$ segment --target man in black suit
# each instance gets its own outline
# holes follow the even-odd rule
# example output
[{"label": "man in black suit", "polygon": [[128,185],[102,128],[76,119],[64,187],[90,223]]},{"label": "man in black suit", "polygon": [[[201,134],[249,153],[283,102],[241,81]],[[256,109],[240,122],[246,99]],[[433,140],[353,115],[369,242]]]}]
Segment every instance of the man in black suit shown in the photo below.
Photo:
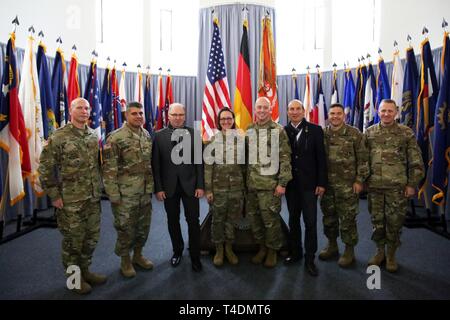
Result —
[{"label": "man in black suit", "polygon": [[156,197],[160,201],[164,201],[164,206],[167,213],[168,227],[173,249],[173,255],[170,263],[174,267],[178,266],[181,261],[184,248],[184,243],[180,226],[180,199],[183,203],[186,220],[188,224],[189,248],[193,271],[200,272],[202,268],[200,260],[200,234],[199,211],[199,200],[204,194],[204,176],[203,172],[201,138],[199,134],[199,147],[195,148],[193,129],[185,126],[185,107],[181,104],[175,103],[169,106],[169,126],[155,133],[153,145],[152,163]]},{"label": "man in black suit", "polygon": [[288,135],[292,151],[291,157],[292,173],[293,179],[288,183],[286,193],[287,204],[289,213],[289,240],[290,254],[285,260],[285,264],[289,265],[301,260],[303,255],[302,238],[300,219],[302,213],[305,226],[305,268],[308,273],[313,276],[318,276],[318,271],[314,261],[317,248],[317,197],[321,197],[324,193],[327,182],[327,175],[326,160],[324,148],[323,131],[321,127],[308,122],[305,118],[305,110],[301,101],[297,100],[292,100],[288,106],[288,112],[289,122],[285,129]]}]

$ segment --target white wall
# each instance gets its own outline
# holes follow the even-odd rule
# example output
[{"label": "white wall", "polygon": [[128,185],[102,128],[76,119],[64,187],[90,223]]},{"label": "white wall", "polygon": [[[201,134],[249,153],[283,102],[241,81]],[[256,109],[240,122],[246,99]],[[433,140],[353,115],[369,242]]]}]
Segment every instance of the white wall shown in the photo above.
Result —
[{"label": "white wall", "polygon": [[88,64],[90,60],[92,50],[95,48],[96,42],[95,15],[95,1],[89,0],[27,0],[0,1],[0,41],[6,43],[12,28],[11,22],[17,14],[21,25],[17,27],[16,34],[16,47],[25,48],[28,34],[28,29],[32,24],[36,31],[36,39],[38,31],[42,30],[45,35],[44,42],[47,47],[47,55],[54,56],[57,47],[56,40],[60,35],[63,42],[61,47],[64,51],[66,60],[69,60],[72,53],[72,47],[75,43],[78,49],[77,54],[81,63]]},{"label": "white wall", "polygon": [[432,49],[442,46],[443,38],[443,30],[441,26],[443,17],[450,22],[450,1],[446,0],[381,0],[381,17],[380,46],[384,53],[384,57],[386,61],[392,61],[393,44],[396,39],[399,44],[399,50],[403,53],[408,44],[406,40],[409,33],[413,39],[412,44],[417,55],[419,51],[421,41],[423,40],[422,31],[423,26],[427,26],[430,33],[428,35]]}]

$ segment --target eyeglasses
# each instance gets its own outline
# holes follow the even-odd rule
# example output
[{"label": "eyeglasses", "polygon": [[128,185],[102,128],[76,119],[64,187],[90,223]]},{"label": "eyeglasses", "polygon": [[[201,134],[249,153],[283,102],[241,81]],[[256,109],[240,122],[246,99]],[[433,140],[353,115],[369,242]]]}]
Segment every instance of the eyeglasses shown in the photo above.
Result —
[{"label": "eyeglasses", "polygon": [[183,117],[186,115],[184,114],[170,114],[171,117]]},{"label": "eyeglasses", "polygon": [[220,121],[231,121],[234,119],[232,117],[229,117],[225,118],[221,118]]}]

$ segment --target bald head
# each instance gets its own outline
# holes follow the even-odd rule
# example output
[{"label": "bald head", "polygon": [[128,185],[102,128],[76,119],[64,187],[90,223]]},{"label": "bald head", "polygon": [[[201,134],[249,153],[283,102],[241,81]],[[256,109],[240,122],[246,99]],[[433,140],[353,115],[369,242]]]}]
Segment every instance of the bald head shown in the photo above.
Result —
[{"label": "bald head", "polygon": [[271,120],[271,113],[272,109],[271,104],[269,99],[265,97],[259,97],[255,102],[255,118],[256,122],[260,124],[264,124]]}]

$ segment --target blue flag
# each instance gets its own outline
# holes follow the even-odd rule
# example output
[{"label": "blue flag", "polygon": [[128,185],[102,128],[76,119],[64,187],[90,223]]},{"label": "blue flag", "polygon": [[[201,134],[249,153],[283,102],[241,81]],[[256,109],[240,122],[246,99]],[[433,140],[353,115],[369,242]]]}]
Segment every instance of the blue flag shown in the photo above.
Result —
[{"label": "blue flag", "polygon": [[144,101],[145,121],[145,125],[144,125],[148,132],[153,136],[154,116],[153,105],[151,95],[151,75],[147,72],[146,79],[144,93]]},{"label": "blue flag", "polygon": [[69,118],[67,97],[67,93],[65,83],[65,76],[66,68],[64,58],[61,50],[58,49],[55,57],[52,78],[53,107],[53,111],[55,115],[55,119],[58,127],[62,127],[68,122]]},{"label": "blue flag", "polygon": [[95,60],[93,60],[90,65],[89,71],[86,83],[84,94],[84,98],[89,101],[91,107],[90,122],[90,126],[97,134],[99,141],[99,145],[104,140],[104,136],[102,135],[101,124],[102,120],[101,113],[100,96],[99,83],[97,75],[97,65]]},{"label": "blue flag", "polygon": [[47,139],[52,132],[56,130],[57,127],[56,122],[53,103],[54,103],[49,70],[45,53],[46,50],[44,45],[41,42],[38,47],[37,56],[37,66],[39,82],[41,103],[42,109],[42,119],[44,134],[44,138]]},{"label": "blue flag", "polygon": [[353,124],[356,128],[357,127],[362,133],[364,125],[364,110],[365,90],[367,78],[367,69],[365,65],[362,65],[359,69],[354,104],[354,109],[356,109],[356,115]]},{"label": "blue flag", "polygon": [[353,102],[355,95],[355,86],[351,70],[350,69],[346,71],[345,76],[344,98],[343,103],[344,108],[346,117],[345,122],[350,125],[352,125],[351,119],[351,115],[353,111]]},{"label": "blue flag", "polygon": [[299,100],[300,100],[299,95],[299,90],[298,85],[297,76],[293,76],[294,86],[294,99]]},{"label": "blue flag", "polygon": [[[429,152],[430,140],[429,136],[434,124],[435,108],[439,92],[439,86],[437,81],[431,49],[428,39],[426,39],[421,43],[422,51],[422,59],[420,75],[420,92],[417,100],[416,123],[416,136],[418,144],[421,150],[426,174],[428,170],[430,157],[429,156]],[[425,190],[426,182],[427,178],[426,177],[419,183],[419,198]]]},{"label": "blue flag", "polygon": [[110,132],[114,131],[114,111],[112,107],[113,103],[113,97],[111,83],[110,78],[111,74],[111,70],[108,68],[106,68],[103,82],[101,94],[101,98],[102,112],[103,122],[102,126],[105,131],[105,137],[107,137]]},{"label": "blue flag", "polygon": [[378,113],[379,107],[380,104],[383,99],[390,99],[391,93],[391,91],[389,83],[389,78],[388,78],[385,64],[384,59],[380,57],[378,65],[377,89],[377,95],[375,107],[376,109],[376,113],[374,121],[374,123],[378,123],[380,120]]},{"label": "blue flag", "polygon": [[415,131],[416,116],[415,115],[417,106],[418,86],[418,81],[419,77],[417,65],[414,50],[412,47],[406,49],[406,60],[404,77],[403,98],[402,96],[401,123],[404,125],[409,127]]},{"label": "blue flag", "polygon": [[436,106],[434,122],[435,123],[434,136],[434,142],[432,168],[433,176],[432,181],[432,185],[435,190],[432,200],[436,204],[440,206],[445,205],[446,194],[448,182],[448,170],[450,163],[450,136],[449,123],[450,87],[450,46],[449,33],[445,31],[444,38],[444,42],[442,52],[442,62],[441,66],[442,78],[441,87]]}]

